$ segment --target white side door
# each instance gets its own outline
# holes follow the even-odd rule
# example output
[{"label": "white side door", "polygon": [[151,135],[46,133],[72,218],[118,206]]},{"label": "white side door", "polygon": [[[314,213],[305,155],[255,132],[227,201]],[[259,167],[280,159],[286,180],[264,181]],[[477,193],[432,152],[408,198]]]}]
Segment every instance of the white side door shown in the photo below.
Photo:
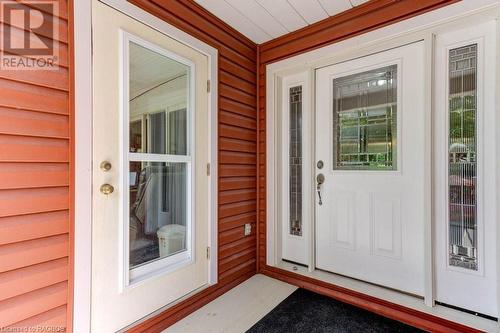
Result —
[{"label": "white side door", "polygon": [[462,30],[441,34],[436,37],[436,66],[435,87],[436,91],[434,119],[435,228],[436,300],[440,302],[492,316],[498,317],[497,292],[497,264],[498,256],[496,243],[497,227],[497,199],[496,174],[498,167],[497,142],[498,118],[495,104],[496,44],[496,22],[492,21]]},{"label": "white side door", "polygon": [[316,267],[320,269],[423,296],[424,284],[424,176],[425,160],[424,137],[425,133],[424,112],[424,45],[422,41],[412,44],[319,69],[316,74],[316,175],[325,178],[316,197]]},{"label": "white side door", "polygon": [[206,172],[209,148],[207,79],[208,75],[208,60],[207,56],[100,2],[93,1],[93,164],[92,261],[92,312],[91,323],[93,332],[115,332],[208,284],[209,268],[207,254],[209,217],[209,178]]}]

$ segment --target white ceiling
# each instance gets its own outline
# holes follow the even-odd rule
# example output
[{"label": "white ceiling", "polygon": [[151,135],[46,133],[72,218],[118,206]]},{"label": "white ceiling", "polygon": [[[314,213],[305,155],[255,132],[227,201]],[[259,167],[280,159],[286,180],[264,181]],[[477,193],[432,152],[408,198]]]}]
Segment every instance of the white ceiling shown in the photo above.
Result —
[{"label": "white ceiling", "polygon": [[194,0],[199,4],[243,34],[258,44],[265,42],[319,21],[359,5],[369,0]]}]

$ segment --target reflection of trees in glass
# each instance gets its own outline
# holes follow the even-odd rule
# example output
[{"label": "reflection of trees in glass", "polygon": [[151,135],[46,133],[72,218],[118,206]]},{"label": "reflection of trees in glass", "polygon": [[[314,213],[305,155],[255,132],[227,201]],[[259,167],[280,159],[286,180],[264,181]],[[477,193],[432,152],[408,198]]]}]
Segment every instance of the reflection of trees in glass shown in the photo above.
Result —
[{"label": "reflection of trees in glass", "polygon": [[379,168],[384,169],[392,165],[392,124],[395,120],[393,118],[393,107],[382,107],[374,110],[357,110],[349,112],[343,112],[339,114],[340,141],[339,139],[340,162],[353,165],[365,165],[375,169]]},{"label": "reflection of trees in glass", "polygon": [[476,140],[477,132],[476,85],[477,78],[476,74],[477,45],[470,45],[450,50],[449,97],[449,176],[448,180],[449,216],[449,265],[477,270],[477,207],[476,189],[477,175]]},{"label": "reflection of trees in glass", "polygon": [[453,142],[458,142],[454,139],[470,139],[475,140],[476,132],[476,104],[475,106],[476,96],[471,94],[463,97],[459,96],[450,98],[450,140]]},{"label": "reflection of trees in glass", "polygon": [[336,152],[334,156],[334,165],[336,169],[342,169],[393,170],[397,169],[396,160],[397,118],[397,64],[364,72],[350,75],[333,80],[333,91],[334,99],[333,103],[334,121],[333,127]]}]

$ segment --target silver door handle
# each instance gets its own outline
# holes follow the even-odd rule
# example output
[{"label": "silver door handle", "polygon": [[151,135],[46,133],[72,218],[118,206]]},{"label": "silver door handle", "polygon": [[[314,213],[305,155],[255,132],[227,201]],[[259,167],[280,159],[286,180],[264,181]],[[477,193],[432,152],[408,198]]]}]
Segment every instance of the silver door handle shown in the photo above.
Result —
[{"label": "silver door handle", "polygon": [[321,185],[323,184],[325,180],[325,176],[321,173],[316,176],[317,188],[318,197],[319,199],[318,204],[321,205],[322,205],[321,189]]}]

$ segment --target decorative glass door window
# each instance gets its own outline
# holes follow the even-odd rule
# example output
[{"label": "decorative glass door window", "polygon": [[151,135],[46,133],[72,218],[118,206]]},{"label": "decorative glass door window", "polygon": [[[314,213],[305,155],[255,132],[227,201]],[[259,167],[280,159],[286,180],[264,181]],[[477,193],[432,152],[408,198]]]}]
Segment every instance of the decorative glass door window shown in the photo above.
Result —
[{"label": "decorative glass door window", "polygon": [[190,248],[191,230],[190,211],[191,155],[189,122],[190,118],[190,65],[165,51],[134,41],[128,41],[128,121],[128,180],[129,193],[126,208],[128,215],[128,261],[131,279],[191,258]]},{"label": "decorative glass door window", "polygon": [[397,65],[392,65],[335,79],[333,81],[333,145],[334,149],[333,158],[333,168],[340,170],[397,170],[396,146],[397,140]]},{"label": "decorative glass door window", "polygon": [[297,86],[289,89],[289,108],[290,112],[289,117],[289,201],[290,235],[302,236],[302,86]]},{"label": "decorative glass door window", "polygon": [[448,148],[449,162],[448,166],[449,216],[449,265],[474,270],[478,270],[477,251],[477,201],[476,197],[477,189],[477,59],[477,43],[449,50],[449,94],[448,98],[449,104],[449,125]]}]

